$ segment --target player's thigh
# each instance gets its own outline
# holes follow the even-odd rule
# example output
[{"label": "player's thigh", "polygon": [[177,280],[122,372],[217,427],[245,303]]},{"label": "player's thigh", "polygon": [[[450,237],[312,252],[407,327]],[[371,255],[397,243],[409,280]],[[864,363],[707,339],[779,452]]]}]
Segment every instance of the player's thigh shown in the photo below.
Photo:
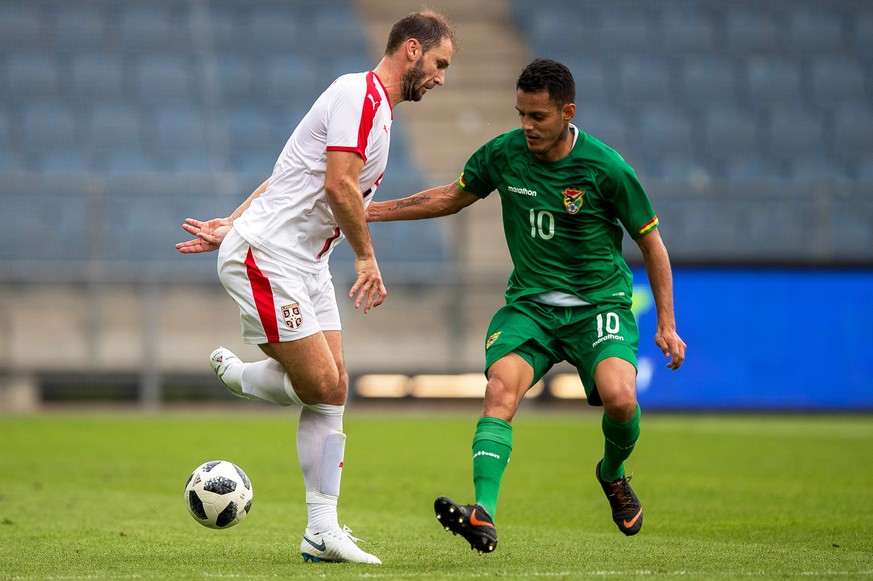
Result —
[{"label": "player's thigh", "polygon": [[[599,406],[604,402],[598,379],[603,380],[613,377],[611,372],[615,368],[610,362],[597,377],[596,372],[600,363],[614,358],[629,365],[618,365],[618,369],[626,371],[620,376],[627,379],[630,370],[631,388],[634,384],[637,364],[638,330],[635,318],[629,307],[613,306],[604,307],[579,307],[575,309],[572,322],[562,330],[562,348],[565,352],[567,360],[576,367],[590,404]],[[609,397],[614,396],[617,388],[610,384],[603,387],[609,390]],[[615,384],[626,385],[626,381],[616,381]]]},{"label": "player's thigh", "polygon": [[487,375],[488,381],[483,406],[483,415],[511,421],[515,414],[521,401],[534,382],[534,369],[528,361],[521,355],[515,352],[511,352],[497,360],[488,368]]},{"label": "player's thigh", "polygon": [[629,421],[635,412],[636,406],[636,367],[629,361],[617,356],[610,356],[600,361],[596,366],[594,372],[594,380],[598,393],[609,416],[619,422]]},{"label": "player's thigh", "polygon": [[[329,341],[325,333],[319,332],[303,338],[291,341],[268,343],[259,345],[264,353],[280,362],[289,378],[294,390],[304,403],[311,404],[319,403],[344,404],[347,393],[347,383],[340,380],[340,372],[335,355],[331,348],[331,343],[337,341],[334,337]],[[338,335],[340,332],[329,332],[330,335]]]}]

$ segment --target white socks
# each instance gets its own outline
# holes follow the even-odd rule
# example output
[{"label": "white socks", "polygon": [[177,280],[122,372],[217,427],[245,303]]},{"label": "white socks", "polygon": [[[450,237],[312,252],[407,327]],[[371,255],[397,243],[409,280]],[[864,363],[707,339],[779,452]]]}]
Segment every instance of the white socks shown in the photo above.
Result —
[{"label": "white socks", "polygon": [[268,358],[261,361],[229,365],[221,378],[224,383],[238,389],[245,396],[249,399],[254,399],[285,406],[294,405],[303,406],[302,402],[294,391],[282,365],[274,359]]},{"label": "white socks", "polygon": [[342,431],[342,421],[344,406],[317,404],[310,406],[304,406],[301,410],[297,433],[297,450],[299,463],[304,476],[308,517],[308,528],[314,533],[339,528],[337,512],[337,503],[339,494],[346,436]]}]

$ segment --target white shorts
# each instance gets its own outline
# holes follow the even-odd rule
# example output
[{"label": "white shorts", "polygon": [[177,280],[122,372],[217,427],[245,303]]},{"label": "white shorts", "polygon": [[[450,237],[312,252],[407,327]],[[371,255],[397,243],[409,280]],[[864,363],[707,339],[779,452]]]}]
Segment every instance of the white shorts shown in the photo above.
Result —
[{"label": "white shorts", "polygon": [[218,273],[221,283],[240,308],[243,341],[248,344],[259,344],[298,340],[322,331],[340,331],[341,326],[334,288],[329,270],[325,268],[317,273],[306,272],[279,261],[269,254],[251,246],[232,228],[222,242],[218,254]]}]

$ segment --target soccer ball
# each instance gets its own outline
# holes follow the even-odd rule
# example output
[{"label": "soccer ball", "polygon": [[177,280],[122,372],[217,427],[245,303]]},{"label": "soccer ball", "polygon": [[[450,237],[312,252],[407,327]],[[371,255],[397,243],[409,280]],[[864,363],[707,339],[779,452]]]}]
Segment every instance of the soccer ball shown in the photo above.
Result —
[{"label": "soccer ball", "polygon": [[185,489],[185,500],[187,508],[194,519],[204,526],[215,529],[229,528],[237,524],[247,515],[251,508],[253,493],[251,482],[243,470],[229,461],[218,460],[204,463],[192,472],[188,479]]}]

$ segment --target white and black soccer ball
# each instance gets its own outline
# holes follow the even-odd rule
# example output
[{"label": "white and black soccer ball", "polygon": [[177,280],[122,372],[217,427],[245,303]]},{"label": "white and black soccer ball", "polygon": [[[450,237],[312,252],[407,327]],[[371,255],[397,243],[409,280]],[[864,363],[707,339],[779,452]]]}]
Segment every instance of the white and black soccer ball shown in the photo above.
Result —
[{"label": "white and black soccer ball", "polygon": [[225,529],[235,525],[245,518],[251,508],[253,493],[251,482],[243,470],[229,461],[217,460],[204,463],[192,472],[185,487],[185,503],[192,517],[203,526],[216,529]]}]

